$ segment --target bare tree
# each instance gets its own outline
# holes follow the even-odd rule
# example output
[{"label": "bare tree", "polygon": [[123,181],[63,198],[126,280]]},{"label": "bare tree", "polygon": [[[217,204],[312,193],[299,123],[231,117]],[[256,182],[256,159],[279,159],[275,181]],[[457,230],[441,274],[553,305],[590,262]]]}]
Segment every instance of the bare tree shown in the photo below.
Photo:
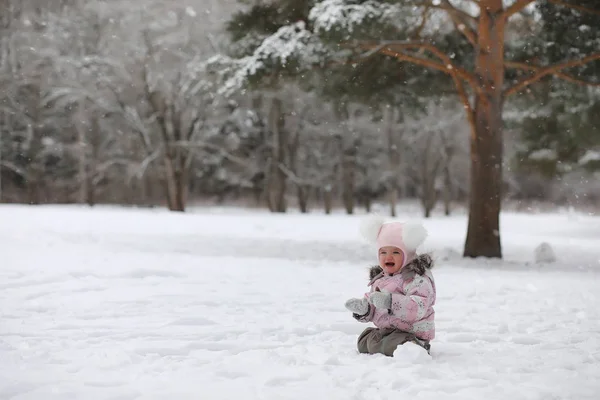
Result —
[{"label": "bare tree", "polygon": [[403,143],[405,149],[410,149],[410,152],[406,154],[405,167],[417,188],[420,201],[426,218],[430,216],[442,194],[446,215],[450,215],[450,204],[453,198],[454,185],[456,180],[453,168],[456,154],[466,154],[466,143],[460,142],[463,137],[460,133],[468,129],[459,113],[459,107],[450,99],[443,99],[439,101],[428,101],[426,108],[426,115],[417,118],[408,116],[401,127],[407,131]]}]

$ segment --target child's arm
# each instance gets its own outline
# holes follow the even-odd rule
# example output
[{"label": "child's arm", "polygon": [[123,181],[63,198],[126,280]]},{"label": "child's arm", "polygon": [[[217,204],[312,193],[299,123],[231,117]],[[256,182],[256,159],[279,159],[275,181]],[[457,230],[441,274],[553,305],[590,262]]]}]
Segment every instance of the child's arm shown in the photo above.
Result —
[{"label": "child's arm", "polygon": [[405,288],[405,294],[397,293],[391,293],[391,314],[407,322],[413,323],[424,318],[434,300],[435,293],[431,282],[429,278],[425,276],[416,276]]},{"label": "child's arm", "polygon": [[373,292],[368,295],[369,303],[378,308],[387,309],[390,314],[407,322],[412,323],[422,319],[433,302],[435,298],[435,294],[432,283],[427,277],[421,276],[417,276],[407,284],[404,290],[406,294],[399,293],[379,292]]}]

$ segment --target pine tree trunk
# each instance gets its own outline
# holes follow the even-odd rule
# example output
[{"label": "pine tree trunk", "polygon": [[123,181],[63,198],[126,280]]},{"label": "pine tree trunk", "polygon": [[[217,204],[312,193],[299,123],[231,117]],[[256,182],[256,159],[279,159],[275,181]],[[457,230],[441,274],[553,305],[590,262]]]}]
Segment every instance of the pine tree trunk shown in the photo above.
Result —
[{"label": "pine tree trunk", "polygon": [[464,257],[502,257],[499,222],[501,203],[503,140],[502,139],[502,120],[503,98],[502,94],[504,74],[504,21],[501,16],[502,0],[482,0],[480,3],[482,12],[479,23],[478,47],[476,51],[476,74],[480,79],[480,91],[476,92],[474,109],[475,125],[471,137],[471,179],[469,220],[464,252]]}]

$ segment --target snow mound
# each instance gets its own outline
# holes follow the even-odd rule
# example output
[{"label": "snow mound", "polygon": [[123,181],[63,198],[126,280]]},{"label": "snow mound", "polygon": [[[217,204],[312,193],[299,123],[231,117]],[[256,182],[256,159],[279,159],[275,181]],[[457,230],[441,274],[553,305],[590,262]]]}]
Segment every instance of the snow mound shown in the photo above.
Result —
[{"label": "snow mound", "polygon": [[534,252],[535,262],[538,263],[552,263],[556,261],[556,257],[553,248],[546,241],[537,246]]},{"label": "snow mound", "polygon": [[403,364],[421,364],[426,363],[431,361],[431,357],[424,348],[412,342],[408,342],[403,345],[399,346],[393,353],[393,357]]}]

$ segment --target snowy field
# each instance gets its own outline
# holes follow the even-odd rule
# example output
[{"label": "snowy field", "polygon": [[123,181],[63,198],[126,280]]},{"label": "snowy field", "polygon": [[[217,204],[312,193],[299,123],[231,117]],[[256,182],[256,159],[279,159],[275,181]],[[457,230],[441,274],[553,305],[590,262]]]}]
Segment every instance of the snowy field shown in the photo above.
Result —
[{"label": "snowy field", "polygon": [[[271,215],[263,211],[197,209],[183,215],[159,210],[109,208],[1,206],[0,211],[0,400],[132,400],[136,399],[195,400],[305,400],[451,399],[470,400],[596,400],[600,398],[600,218],[571,213],[541,214],[504,214],[501,220],[505,261],[464,260],[460,257],[466,229],[465,216],[437,217],[424,222],[431,234],[424,248],[437,258],[437,336],[432,345],[432,357],[410,360],[356,354],[356,336],[368,325],[355,322],[343,305],[347,298],[362,295],[367,289],[367,267],[376,257],[358,238],[357,228],[360,216],[309,214]],[[559,260],[553,264],[534,264],[533,249],[544,240],[552,245]]]}]

